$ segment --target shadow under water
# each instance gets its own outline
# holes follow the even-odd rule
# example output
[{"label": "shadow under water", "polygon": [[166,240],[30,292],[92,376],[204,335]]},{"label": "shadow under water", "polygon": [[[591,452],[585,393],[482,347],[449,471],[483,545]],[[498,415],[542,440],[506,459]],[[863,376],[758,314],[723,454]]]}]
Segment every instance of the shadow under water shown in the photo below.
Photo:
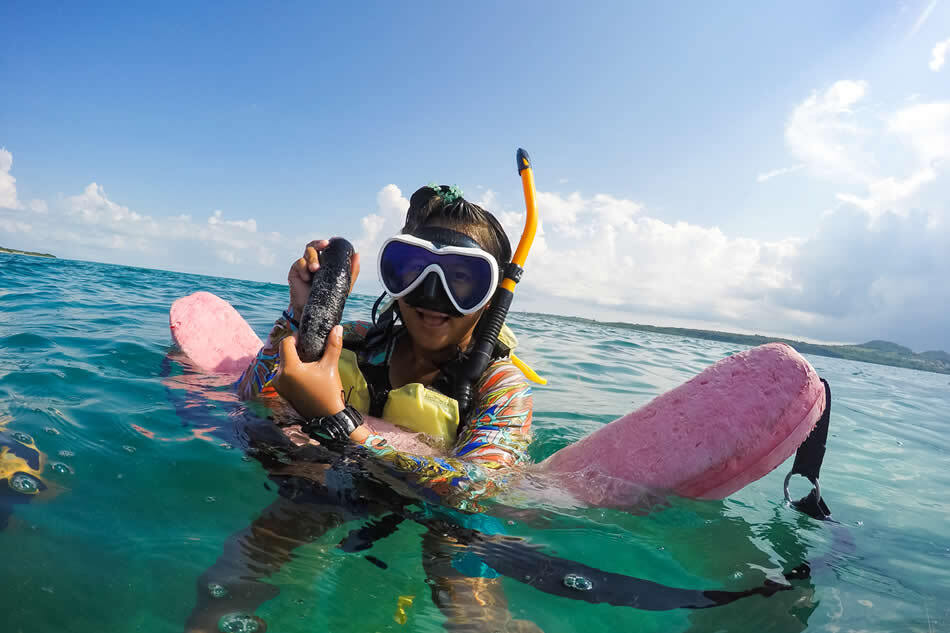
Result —
[{"label": "shadow under water", "polygon": [[[353,521],[357,523],[336,546],[344,552],[359,555],[383,570],[389,564],[367,552],[375,542],[392,535],[405,520],[423,527],[420,555],[433,601],[446,617],[445,628],[454,631],[541,631],[533,622],[511,616],[500,578],[508,578],[559,598],[652,611],[689,609],[689,630],[707,630],[722,618],[703,613],[751,596],[764,596],[777,603],[767,610],[770,621],[783,617],[781,631],[803,631],[814,608],[806,547],[779,518],[765,531],[772,537],[785,537],[779,550],[792,569],[749,590],[702,590],[681,588],[601,569],[547,553],[546,548],[522,537],[508,536],[497,516],[467,514],[394,491],[387,478],[379,475],[370,456],[354,445],[335,450],[310,444],[296,445],[281,432],[277,415],[239,402],[225,391],[228,381],[187,371],[187,361],[173,351],[164,359],[162,372],[168,396],[189,436],[210,436],[239,446],[262,465],[278,496],[250,525],[228,537],[216,562],[197,579],[195,607],[188,619],[185,630],[263,630],[267,625],[254,611],[280,593],[277,586],[267,581],[294,557],[294,551]],[[760,537],[747,522],[735,517],[717,523],[715,534],[706,531],[705,538],[724,545],[731,561],[741,560],[747,565],[771,565],[753,542]],[[491,513],[544,524],[543,511],[491,504]],[[221,425],[220,412],[208,402],[231,403],[230,428]],[[700,571],[703,577],[722,577],[723,570],[711,565]]]}]

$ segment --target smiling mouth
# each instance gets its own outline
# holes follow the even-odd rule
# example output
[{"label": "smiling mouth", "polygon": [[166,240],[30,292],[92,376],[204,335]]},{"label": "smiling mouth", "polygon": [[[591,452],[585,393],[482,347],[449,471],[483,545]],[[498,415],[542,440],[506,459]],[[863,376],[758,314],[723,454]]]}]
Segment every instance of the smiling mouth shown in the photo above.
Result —
[{"label": "smiling mouth", "polygon": [[444,313],[420,308],[415,308],[417,314],[424,325],[428,327],[439,327],[448,323],[450,316]]}]

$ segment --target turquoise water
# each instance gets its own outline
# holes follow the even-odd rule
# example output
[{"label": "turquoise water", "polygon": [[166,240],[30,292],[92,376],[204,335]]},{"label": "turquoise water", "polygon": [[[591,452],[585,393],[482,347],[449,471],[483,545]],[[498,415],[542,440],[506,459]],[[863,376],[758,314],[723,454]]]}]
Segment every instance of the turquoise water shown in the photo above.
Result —
[{"label": "turquoise water", "polygon": [[[0,534],[0,568],[4,573],[0,602],[4,632],[181,631],[195,603],[197,579],[217,559],[228,536],[247,527],[277,496],[258,460],[246,457],[237,428],[262,414],[229,400],[226,390],[183,372],[177,362],[163,362],[170,350],[167,311],[175,297],[206,289],[232,302],[262,336],[287,300],[281,286],[90,263],[0,255],[0,426],[31,435],[49,460],[43,475],[49,487],[29,503],[13,505],[7,526]],[[647,612],[558,598],[506,577],[502,583],[512,617],[534,621],[543,631],[950,631],[950,523],[948,519],[950,376],[812,356],[809,360],[834,387],[834,410],[822,485],[838,525],[816,522],[784,506],[781,483],[790,463],[722,502],[673,501],[669,507],[645,516],[608,511],[537,506],[527,520],[505,520],[505,529],[556,555],[612,571],[683,587],[738,589],[756,586],[807,559],[813,576],[770,598],[755,597],[705,611]],[[535,390],[535,458],[539,460],[741,348],[727,344],[608,328],[556,317],[513,315],[509,321],[521,340],[522,353],[551,383]],[[386,570],[336,547],[358,521],[339,524],[295,555],[270,581],[280,592],[257,611],[273,631],[440,631],[445,618],[432,602],[421,559],[422,526],[408,521],[368,551],[387,566]],[[204,441],[193,434],[187,416],[219,425],[220,433]],[[348,304],[349,317],[368,315],[371,299],[359,296]],[[393,619],[399,596],[414,596],[404,625]]]}]

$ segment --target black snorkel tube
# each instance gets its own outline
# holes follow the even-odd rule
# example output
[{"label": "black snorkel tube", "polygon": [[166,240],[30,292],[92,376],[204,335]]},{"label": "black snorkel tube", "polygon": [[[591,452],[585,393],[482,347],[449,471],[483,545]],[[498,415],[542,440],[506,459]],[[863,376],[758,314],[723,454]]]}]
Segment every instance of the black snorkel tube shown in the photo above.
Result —
[{"label": "black snorkel tube", "polygon": [[492,361],[499,334],[505,322],[513,297],[515,286],[520,280],[523,272],[523,266],[532,245],[537,227],[537,208],[533,175],[529,156],[525,149],[518,148],[516,156],[518,173],[522,181],[527,214],[525,225],[518,245],[510,263],[506,265],[503,271],[504,278],[494,294],[488,309],[481,317],[475,331],[473,347],[455,374],[456,385],[454,390],[460,413],[464,416],[470,408],[473,400],[474,386]]}]

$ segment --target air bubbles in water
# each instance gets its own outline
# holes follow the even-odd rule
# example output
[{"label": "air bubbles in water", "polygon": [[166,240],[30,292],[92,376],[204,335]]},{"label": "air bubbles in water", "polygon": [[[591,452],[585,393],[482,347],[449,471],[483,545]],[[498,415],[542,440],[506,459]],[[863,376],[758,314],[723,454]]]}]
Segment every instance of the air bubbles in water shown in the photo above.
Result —
[{"label": "air bubbles in water", "polygon": [[242,455],[241,459],[245,462],[249,462],[253,460],[252,459],[249,455]]},{"label": "air bubbles in water", "polygon": [[207,587],[210,595],[214,598],[218,598],[218,599],[227,597],[229,594],[228,590],[222,585],[217,583],[209,583]]},{"label": "air bubbles in water", "polygon": [[52,470],[58,473],[63,474],[73,474],[73,470],[67,465],[63,463],[58,462],[51,465]]},{"label": "air bubbles in water", "polygon": [[235,613],[223,616],[219,621],[218,628],[222,633],[257,633],[264,630],[263,621],[256,617],[245,614]]},{"label": "air bubbles in water", "polygon": [[567,574],[563,579],[563,584],[567,587],[579,591],[588,591],[592,589],[593,585],[592,581],[585,577],[578,574]]},{"label": "air bubbles in water", "polygon": [[58,456],[62,458],[70,458],[75,456],[74,452],[70,450],[65,449],[58,452]]},{"label": "air bubbles in water", "polygon": [[222,442],[218,445],[221,447],[227,450],[233,449],[233,445],[231,443],[227,442]]},{"label": "air bubbles in water", "polygon": [[134,446],[128,445],[123,445],[122,449],[126,452],[130,454],[134,454],[136,452],[136,448]]},{"label": "air bubbles in water", "polygon": [[25,444],[29,444],[33,443],[33,438],[29,435],[19,431],[13,433],[13,438],[20,442]]},{"label": "air bubbles in water", "polygon": [[213,503],[216,501],[216,497],[214,496],[207,496],[204,500],[208,503]]},{"label": "air bubbles in water", "polygon": [[58,435],[60,434],[59,430],[54,427],[45,427],[44,430],[47,434],[54,435]]},{"label": "air bubbles in water", "polygon": [[40,481],[31,475],[24,473],[17,473],[10,479],[9,486],[17,492],[25,494],[33,494],[39,492],[41,485]]}]

